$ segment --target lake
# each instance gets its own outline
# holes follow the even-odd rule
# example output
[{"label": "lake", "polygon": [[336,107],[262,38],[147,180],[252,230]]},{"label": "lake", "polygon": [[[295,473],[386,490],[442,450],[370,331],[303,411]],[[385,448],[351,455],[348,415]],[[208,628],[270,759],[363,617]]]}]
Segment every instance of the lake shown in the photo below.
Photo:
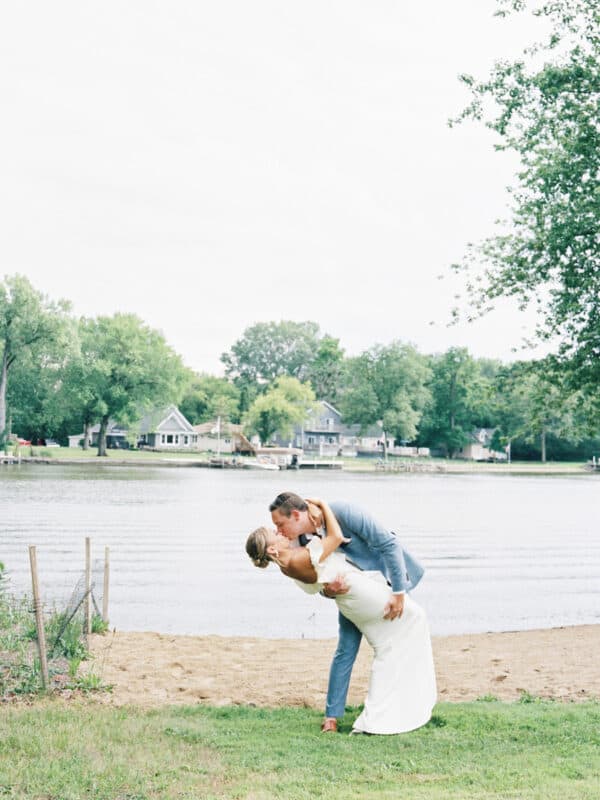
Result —
[{"label": "lake", "polygon": [[145,467],[11,465],[0,468],[0,559],[6,565],[13,590],[21,592],[31,587],[27,545],[36,544],[42,593],[46,604],[64,603],[84,571],[84,537],[91,536],[94,557],[102,562],[105,545],[111,548],[110,622],[120,630],[155,630],[160,632],[299,638],[336,636],[337,616],[334,601],[307,596],[275,568],[254,569],[244,551],[245,536],[256,526],[270,522],[267,505],[282,489],[360,504],[398,534],[403,544],[424,564],[427,573],[413,596],[427,609],[433,634],[530,629],[600,622],[600,548],[598,503],[600,476],[537,476],[417,474],[359,474],[319,471],[277,472]]}]

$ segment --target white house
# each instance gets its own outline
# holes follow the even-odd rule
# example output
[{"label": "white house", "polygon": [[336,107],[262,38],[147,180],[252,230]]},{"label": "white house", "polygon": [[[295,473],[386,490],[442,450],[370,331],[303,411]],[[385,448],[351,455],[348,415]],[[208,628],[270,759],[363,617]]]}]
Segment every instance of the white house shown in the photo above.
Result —
[{"label": "white house", "polygon": [[146,415],[134,428],[138,434],[138,447],[147,448],[157,450],[197,450],[198,436],[193,427],[175,405],[170,405],[166,409],[158,410]]},{"label": "white house", "polygon": [[491,448],[491,442],[496,428],[481,428],[470,433],[470,441],[457,453],[457,457],[471,460],[480,461],[497,460],[495,461],[507,460],[507,453],[503,451],[496,451]]},{"label": "white house", "polygon": [[[165,408],[156,410],[146,415],[136,424],[132,425],[128,428],[111,420],[107,429],[107,448],[128,448],[132,439],[141,448],[166,451],[173,450],[197,450],[197,444],[198,436],[189,422],[174,404]],[[97,447],[100,425],[96,424],[89,429],[89,444]],[[69,437],[69,447],[78,447],[84,436],[83,432]]]}]

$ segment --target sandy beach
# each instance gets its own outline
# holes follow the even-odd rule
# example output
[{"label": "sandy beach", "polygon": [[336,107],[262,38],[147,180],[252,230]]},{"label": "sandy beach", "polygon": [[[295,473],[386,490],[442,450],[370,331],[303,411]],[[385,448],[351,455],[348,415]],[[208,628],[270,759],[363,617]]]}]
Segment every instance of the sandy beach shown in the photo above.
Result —
[{"label": "sandy beach", "polygon": [[[151,708],[165,704],[204,704],[216,706],[241,704],[265,707],[296,706],[323,709],[329,666],[336,640],[302,640],[170,635],[150,632],[134,633],[116,631],[92,637],[93,659],[84,665],[113,687],[112,692],[95,695],[99,702],[120,706],[129,704]],[[527,631],[463,635],[433,638],[439,701],[466,701],[489,695],[508,701],[518,699],[523,692],[564,701],[579,701],[600,697],[600,624]],[[354,669],[348,701],[352,705],[360,705],[366,693],[371,657],[368,646],[363,644]]]}]

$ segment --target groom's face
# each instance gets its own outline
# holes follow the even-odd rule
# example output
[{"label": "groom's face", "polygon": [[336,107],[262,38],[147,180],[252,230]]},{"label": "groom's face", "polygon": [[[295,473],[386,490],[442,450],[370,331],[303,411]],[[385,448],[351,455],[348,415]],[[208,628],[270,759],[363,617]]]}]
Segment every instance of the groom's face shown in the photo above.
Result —
[{"label": "groom's face", "polygon": [[273,523],[276,527],[278,532],[290,540],[296,539],[300,534],[309,532],[309,529],[307,528],[308,518],[307,512],[303,512],[292,508],[289,518],[278,509],[274,509],[271,513]]}]

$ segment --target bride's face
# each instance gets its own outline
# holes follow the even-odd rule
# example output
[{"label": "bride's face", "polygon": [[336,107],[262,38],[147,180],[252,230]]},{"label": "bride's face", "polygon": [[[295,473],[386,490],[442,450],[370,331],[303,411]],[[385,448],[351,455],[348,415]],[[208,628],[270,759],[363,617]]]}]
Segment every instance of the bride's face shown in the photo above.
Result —
[{"label": "bride's face", "polygon": [[290,542],[284,535],[279,533],[275,530],[270,531],[270,536],[267,543],[267,549],[272,555],[277,554],[290,549]]}]

